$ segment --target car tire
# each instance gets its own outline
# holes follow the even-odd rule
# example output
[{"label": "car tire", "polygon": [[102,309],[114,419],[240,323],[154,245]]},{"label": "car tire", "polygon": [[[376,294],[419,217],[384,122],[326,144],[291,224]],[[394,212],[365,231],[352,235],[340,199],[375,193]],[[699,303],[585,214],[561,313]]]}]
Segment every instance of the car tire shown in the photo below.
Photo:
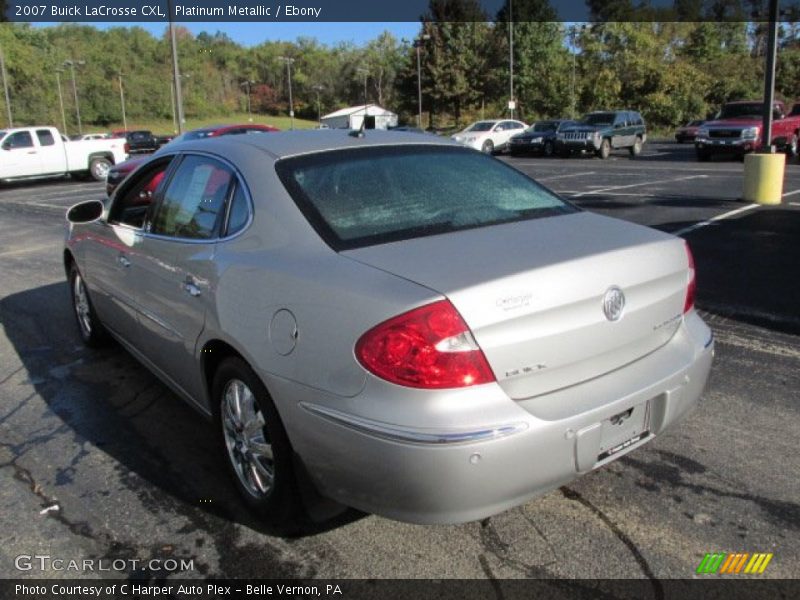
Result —
[{"label": "car tire", "polygon": [[709,155],[711,154],[706,151],[702,150],[697,149],[699,150],[696,150],[696,157],[699,163],[700,162],[706,162],[710,161],[711,156]]},{"label": "car tire", "polygon": [[95,311],[89,295],[88,289],[77,266],[73,263],[70,267],[68,278],[73,309],[80,336],[85,345],[91,347],[99,347],[105,345],[108,341],[108,334],[98,317]]},{"label": "car tire", "polygon": [[548,157],[552,157],[554,153],[554,145],[552,141],[548,140],[549,141],[545,141],[543,148],[543,156]]},{"label": "car tire", "polygon": [[235,356],[222,361],[215,373],[212,386],[212,400],[217,412],[217,427],[221,449],[236,486],[245,502],[270,524],[286,533],[295,533],[300,529],[303,518],[302,501],[294,471],[292,447],[275,406],[264,384],[247,363]]},{"label": "car tire", "polygon": [[89,172],[92,178],[97,181],[105,181],[112,164],[110,160],[102,157],[91,159],[89,167]]},{"label": "car tire", "polygon": [[637,136],[634,142],[634,145],[629,148],[629,152],[631,157],[636,157],[641,153],[642,147],[642,137]]},{"label": "car tire", "polygon": [[486,140],[483,144],[481,148],[482,153],[490,154],[490,155],[494,153],[494,145],[492,141],[490,140]]},{"label": "car tire", "polygon": [[798,156],[798,135],[794,134],[786,148],[786,153],[789,157]]},{"label": "car tire", "polygon": [[610,141],[606,138],[602,140],[600,148],[597,151],[597,156],[600,158],[605,160],[609,157],[611,149]]}]

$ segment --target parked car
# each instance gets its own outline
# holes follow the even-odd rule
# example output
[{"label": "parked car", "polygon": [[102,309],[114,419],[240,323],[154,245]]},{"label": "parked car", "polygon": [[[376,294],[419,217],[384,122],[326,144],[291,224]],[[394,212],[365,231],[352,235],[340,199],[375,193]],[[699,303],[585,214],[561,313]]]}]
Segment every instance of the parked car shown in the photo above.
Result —
[{"label": "parked car", "polygon": [[74,135],[69,137],[69,141],[82,141],[104,139],[108,139],[108,134],[98,133],[89,133],[91,134]]},{"label": "parked car", "polygon": [[509,150],[512,155],[535,153],[545,156],[552,156],[555,151],[556,136],[559,131],[563,131],[576,124],[574,120],[558,119],[556,120],[550,120],[540,121],[532,125],[523,132],[511,137]]},{"label": "parked car", "polygon": [[514,135],[521,132],[528,127],[525,123],[515,120],[484,120],[475,122],[462,131],[451,136],[453,140],[473,148],[489,154],[507,149],[509,145],[510,138]]},{"label": "parked car", "polygon": [[[424,523],[452,523],[480,519],[520,504],[640,447],[676,423],[698,403],[714,355],[712,333],[694,309],[695,269],[687,242],[666,233],[578,209],[509,165],[444,139],[410,133],[371,131],[360,137],[333,130],[222,137],[169,144],[126,180],[108,202],[90,201],[72,207],[63,256],[80,337],[91,346],[111,335],[213,423],[233,481],[247,502],[269,519],[288,524],[315,496],[401,520]],[[140,191],[165,172],[153,196],[142,198]]]},{"label": "parked car", "polygon": [[[215,137],[225,135],[233,135],[253,133],[275,132],[280,130],[272,126],[256,124],[247,124],[221,125],[200,128],[181,134],[170,141],[182,141]],[[106,179],[106,191],[109,196],[119,184],[133,171],[149,159],[147,156],[132,158],[111,168]]]},{"label": "parked car", "polygon": [[645,123],[642,117],[637,111],[598,111],[587,114],[580,122],[557,133],[556,140],[556,148],[560,155],[565,158],[576,152],[591,152],[603,159],[607,159],[613,149],[628,149],[632,158],[640,153],[647,136]]},{"label": "parked car", "polygon": [[158,149],[159,145],[155,137],[150,130],[139,130],[137,131],[130,131],[126,133],[125,138],[127,141],[129,148],[129,152],[132,154],[151,153]]},{"label": "parked car", "polygon": [[165,145],[173,140],[175,136],[170,134],[165,135],[154,135],[156,142],[158,148],[159,148]]},{"label": "parked car", "polygon": [[[741,159],[744,155],[757,149],[762,145],[762,133],[764,101],[738,101],[725,104],[714,120],[706,122],[698,131],[695,141],[696,156],[699,161],[708,161],[713,155],[720,154],[733,155]],[[774,102],[773,107],[772,139],[771,143],[792,156],[798,155],[798,138],[800,138],[800,115],[787,115],[783,102]]]},{"label": "parked car", "polygon": [[0,180],[5,181],[19,179],[63,176],[69,174],[80,177],[90,175],[97,180],[104,180],[111,166],[126,159],[127,152],[123,141],[106,139],[83,141],[64,141],[64,137],[56,128],[40,126],[36,127],[13,128],[0,131]]},{"label": "parked car", "polygon": [[675,138],[678,143],[691,142],[695,140],[699,127],[703,125],[706,122],[703,120],[693,120],[688,122],[685,126],[678,128],[675,133]]}]

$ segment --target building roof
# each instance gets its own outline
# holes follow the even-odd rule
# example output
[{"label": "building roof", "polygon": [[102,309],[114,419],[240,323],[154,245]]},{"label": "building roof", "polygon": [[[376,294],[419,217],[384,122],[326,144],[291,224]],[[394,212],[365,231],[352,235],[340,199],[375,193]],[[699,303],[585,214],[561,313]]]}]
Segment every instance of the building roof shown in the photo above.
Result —
[{"label": "building roof", "polygon": [[[354,115],[359,113],[363,113],[365,109],[365,105],[360,105],[356,106],[343,108],[328,114],[321,117],[322,120]],[[396,114],[375,104],[366,104],[366,111],[369,116],[394,116]]]}]

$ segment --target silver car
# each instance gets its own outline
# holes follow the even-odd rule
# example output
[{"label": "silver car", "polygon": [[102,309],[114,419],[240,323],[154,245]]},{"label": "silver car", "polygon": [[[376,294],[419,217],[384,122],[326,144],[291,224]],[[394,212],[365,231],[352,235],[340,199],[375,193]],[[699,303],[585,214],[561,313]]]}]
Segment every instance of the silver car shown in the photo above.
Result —
[{"label": "silver car", "polygon": [[712,334],[694,309],[695,277],[691,252],[683,240],[655,230],[581,211],[505,163],[447,140],[404,133],[371,131],[362,136],[331,130],[228,137],[168,145],[125,181],[105,204],[92,201],[73,206],[63,257],[81,337],[91,346],[113,337],[213,423],[236,485],[247,502],[277,523],[301,519],[310,498],[321,498],[400,520],[423,523],[452,523],[480,519],[518,505],[636,449],[675,424],[696,405],[706,382],[713,356]]}]

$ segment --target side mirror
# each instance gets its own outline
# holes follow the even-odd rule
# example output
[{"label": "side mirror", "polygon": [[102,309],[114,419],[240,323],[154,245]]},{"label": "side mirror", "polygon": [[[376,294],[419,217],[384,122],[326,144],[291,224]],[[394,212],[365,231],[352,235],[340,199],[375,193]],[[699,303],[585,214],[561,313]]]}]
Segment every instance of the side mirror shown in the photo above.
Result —
[{"label": "side mirror", "polygon": [[1,146],[3,150],[7,151],[11,149],[11,145],[9,142],[5,142]]},{"label": "side mirror", "polygon": [[93,222],[101,217],[105,208],[103,203],[98,200],[89,200],[75,205],[68,209],[66,217],[69,222],[75,224],[83,224]]}]

